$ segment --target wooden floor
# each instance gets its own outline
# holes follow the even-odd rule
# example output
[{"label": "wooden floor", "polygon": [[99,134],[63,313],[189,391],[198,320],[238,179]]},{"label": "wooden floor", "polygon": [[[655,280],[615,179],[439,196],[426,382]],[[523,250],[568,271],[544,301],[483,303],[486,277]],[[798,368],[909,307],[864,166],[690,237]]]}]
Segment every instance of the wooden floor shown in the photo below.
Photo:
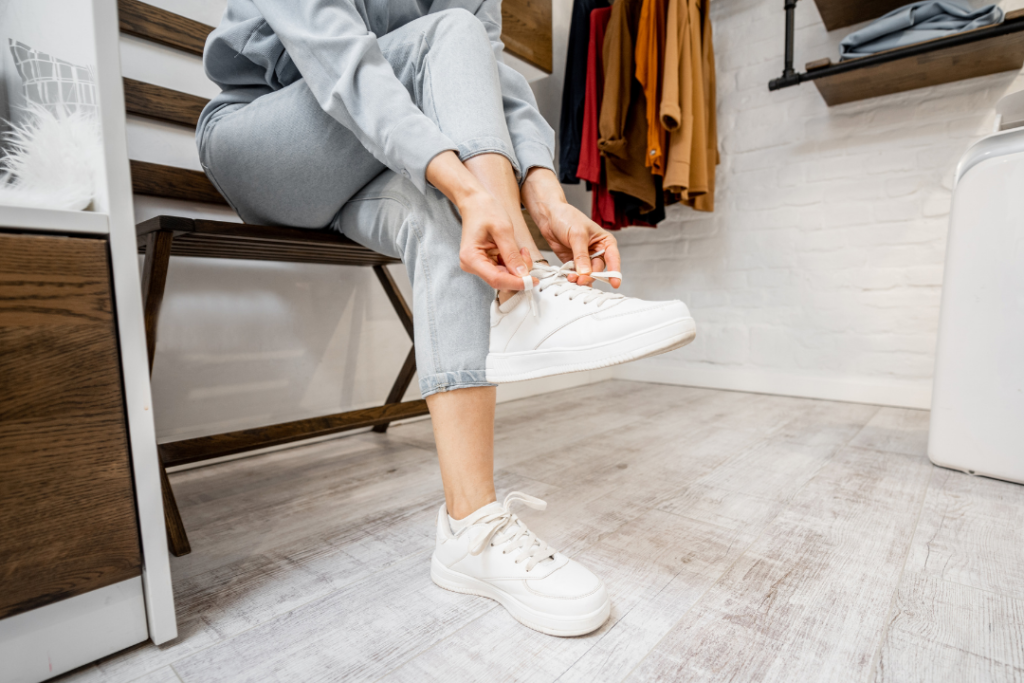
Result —
[{"label": "wooden floor", "polygon": [[612,617],[600,631],[585,637],[558,640],[523,628],[493,601],[441,591],[428,578],[434,516],[442,498],[429,421],[397,427],[384,436],[369,433],[173,475],[172,479],[192,541],[193,555],[173,561],[181,638],[168,646],[140,646],[64,677],[77,682],[394,681],[736,681],[853,682],[1024,681],[1024,487],[936,468],[925,458],[928,412],[649,384],[611,382],[501,405],[498,410],[497,467],[499,495],[516,488],[548,500],[548,511],[520,513],[547,540],[603,577],[613,599]]}]

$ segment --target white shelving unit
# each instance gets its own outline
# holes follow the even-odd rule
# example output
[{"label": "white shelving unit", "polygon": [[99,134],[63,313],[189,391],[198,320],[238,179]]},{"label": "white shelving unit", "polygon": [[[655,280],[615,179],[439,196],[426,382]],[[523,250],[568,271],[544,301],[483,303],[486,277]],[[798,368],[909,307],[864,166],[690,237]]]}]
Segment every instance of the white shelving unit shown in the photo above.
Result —
[{"label": "white shelving unit", "polygon": [[[85,26],[74,27],[81,39],[92,43],[105,157],[103,182],[92,205],[95,211],[75,212],[0,206],[0,229],[73,236],[107,236],[112,273],[112,285],[142,560],[142,575],[0,620],[0,683],[44,680],[150,638],[157,645],[177,637],[153,417],[129,166],[126,146],[124,98],[120,64],[117,7],[116,0],[81,0],[91,5],[91,33]],[[34,3],[38,0],[12,0],[12,3]],[[63,18],[56,14],[51,20],[57,25]]]}]

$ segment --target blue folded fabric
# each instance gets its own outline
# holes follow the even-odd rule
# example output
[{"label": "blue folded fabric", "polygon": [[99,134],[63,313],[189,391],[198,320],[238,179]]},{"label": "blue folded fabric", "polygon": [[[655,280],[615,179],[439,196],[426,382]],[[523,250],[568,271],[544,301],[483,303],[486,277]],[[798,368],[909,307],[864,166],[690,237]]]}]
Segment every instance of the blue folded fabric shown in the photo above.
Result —
[{"label": "blue folded fabric", "polygon": [[845,60],[868,55],[985,26],[1002,23],[1004,13],[997,5],[990,5],[976,10],[943,0],[924,0],[909,4],[888,13],[865,27],[845,37],[840,44],[840,58]]}]

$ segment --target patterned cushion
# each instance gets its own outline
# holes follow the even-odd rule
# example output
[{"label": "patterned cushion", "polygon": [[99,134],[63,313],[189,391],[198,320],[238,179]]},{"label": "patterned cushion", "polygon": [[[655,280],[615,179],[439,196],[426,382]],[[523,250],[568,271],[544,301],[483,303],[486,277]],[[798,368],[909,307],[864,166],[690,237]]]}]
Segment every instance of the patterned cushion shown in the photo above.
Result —
[{"label": "patterned cushion", "polygon": [[12,39],[10,45],[16,68],[21,78],[26,99],[29,104],[40,105],[48,109],[55,115],[59,116],[80,111],[94,114],[98,113],[95,80],[91,68],[76,65],[36,50]]}]

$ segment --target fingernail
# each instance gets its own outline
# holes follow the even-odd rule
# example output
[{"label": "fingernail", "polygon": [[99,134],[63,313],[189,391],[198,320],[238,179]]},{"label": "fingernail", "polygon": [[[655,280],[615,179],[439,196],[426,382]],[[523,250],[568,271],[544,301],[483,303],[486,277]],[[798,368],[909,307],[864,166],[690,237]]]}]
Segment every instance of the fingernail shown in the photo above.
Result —
[{"label": "fingernail", "polygon": [[519,265],[517,269],[517,273],[522,276],[527,274],[528,271],[526,267],[522,265]]}]

